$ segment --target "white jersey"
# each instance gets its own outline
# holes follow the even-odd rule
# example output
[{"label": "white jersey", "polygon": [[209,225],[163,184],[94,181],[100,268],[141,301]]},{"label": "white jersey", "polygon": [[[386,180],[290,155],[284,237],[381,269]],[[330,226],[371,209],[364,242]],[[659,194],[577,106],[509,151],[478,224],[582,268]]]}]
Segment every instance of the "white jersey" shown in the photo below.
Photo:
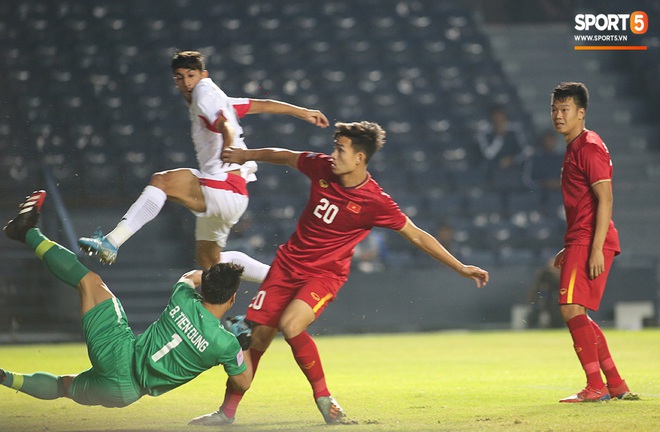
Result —
[{"label": "white jersey", "polygon": [[209,78],[204,78],[193,88],[192,99],[189,109],[191,124],[191,134],[195,149],[200,171],[207,174],[215,175],[240,168],[241,176],[248,182],[256,180],[257,163],[249,161],[242,165],[234,164],[223,164],[220,158],[220,154],[223,146],[223,135],[215,130],[213,126],[220,114],[224,116],[235,131],[233,146],[247,149],[243,139],[243,130],[239,123],[238,118],[244,115],[250,105],[250,100],[246,98],[230,98]]}]

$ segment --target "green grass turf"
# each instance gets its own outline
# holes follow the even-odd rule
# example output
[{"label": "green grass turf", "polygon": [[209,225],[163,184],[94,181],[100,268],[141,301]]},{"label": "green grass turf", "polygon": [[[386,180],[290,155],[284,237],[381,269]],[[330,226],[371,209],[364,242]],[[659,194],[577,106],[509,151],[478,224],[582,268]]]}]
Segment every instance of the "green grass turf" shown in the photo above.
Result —
[{"label": "green grass turf", "polygon": [[[599,431],[660,431],[660,329],[626,332],[605,329],[609,344],[621,372],[641,400],[583,404],[559,404],[558,400],[584,387],[584,379],[567,330],[512,332],[449,332],[410,334],[316,337],[330,388],[354,424],[326,426],[316,409],[308,384],[294,362],[287,344],[278,337],[262,360],[256,380],[239,408],[236,423],[227,429],[234,431],[314,431],[331,429],[346,431]],[[189,418],[216,410],[223,397],[225,377],[222,368],[215,368],[188,384],[158,398],[146,397],[130,407],[119,409],[80,406],[67,399],[40,401],[6,388],[0,388],[0,431],[197,431],[208,431],[214,428],[186,426]],[[89,366],[84,345],[0,346],[0,367],[23,372],[44,371],[61,374],[77,372]]]}]

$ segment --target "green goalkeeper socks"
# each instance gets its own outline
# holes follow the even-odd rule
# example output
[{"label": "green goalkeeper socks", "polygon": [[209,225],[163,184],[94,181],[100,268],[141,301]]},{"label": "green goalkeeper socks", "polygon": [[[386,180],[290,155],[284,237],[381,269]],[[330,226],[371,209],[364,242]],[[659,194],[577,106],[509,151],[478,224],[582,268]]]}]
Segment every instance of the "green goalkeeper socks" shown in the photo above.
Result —
[{"label": "green goalkeeper socks", "polygon": [[90,270],[81,264],[74,253],[45,237],[38,228],[31,228],[26,235],[26,244],[35,251],[35,253],[44,263],[53,276],[70,286],[77,288],[80,281]]},{"label": "green goalkeeper socks", "polygon": [[38,372],[31,374],[22,374],[5,371],[6,379],[0,383],[7,387],[11,388],[39,399],[48,400],[56,399],[64,396],[64,385],[61,377],[42,372]]}]

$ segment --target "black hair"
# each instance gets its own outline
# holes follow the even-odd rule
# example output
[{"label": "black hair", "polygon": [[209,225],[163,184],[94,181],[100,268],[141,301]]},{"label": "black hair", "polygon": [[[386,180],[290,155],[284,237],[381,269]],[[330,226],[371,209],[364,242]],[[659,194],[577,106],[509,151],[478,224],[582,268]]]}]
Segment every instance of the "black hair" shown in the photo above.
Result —
[{"label": "black hair", "polygon": [[587,109],[589,98],[589,93],[587,88],[583,83],[575,82],[562,82],[552,90],[552,103],[556,100],[563,100],[572,98],[578,109],[581,108]]},{"label": "black hair", "polygon": [[363,121],[359,122],[346,123],[340,122],[335,123],[336,130],[335,131],[334,138],[336,141],[338,137],[343,136],[349,138],[355,151],[365,153],[366,161],[368,163],[373,154],[380,150],[384,146],[386,134],[385,130],[378,124],[374,122]]},{"label": "black hair", "polygon": [[201,281],[201,290],[204,301],[213,304],[223,304],[230,300],[232,296],[236,293],[240,284],[240,278],[244,271],[244,267],[238,264],[232,263],[217,263],[210,268],[203,271]]},{"label": "black hair", "polygon": [[200,52],[194,51],[179,51],[177,50],[172,58],[171,64],[171,68],[173,72],[181,68],[201,71],[205,71],[205,57]]}]

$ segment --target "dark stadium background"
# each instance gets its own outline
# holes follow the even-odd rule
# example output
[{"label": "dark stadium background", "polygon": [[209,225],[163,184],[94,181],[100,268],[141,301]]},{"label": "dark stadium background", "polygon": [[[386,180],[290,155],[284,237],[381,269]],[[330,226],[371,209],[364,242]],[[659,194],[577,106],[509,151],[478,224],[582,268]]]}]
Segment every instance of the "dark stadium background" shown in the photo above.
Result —
[{"label": "dark stadium background", "polygon": [[[654,1],[566,1],[331,0],[138,1],[96,0],[3,0],[0,7],[0,214],[7,221],[23,197],[34,189],[47,188],[50,194],[42,222],[47,235],[75,250],[75,239],[100,227],[110,231],[157,170],[195,166],[187,110],[172,81],[168,62],[175,49],[197,49],[208,55],[209,75],[231,96],[273,98],[322,110],[331,121],[371,120],[381,123],[388,132],[387,145],[370,164],[371,173],[418,225],[433,233],[441,221],[454,229],[452,249],[464,261],[489,269],[492,282],[481,291],[421,254],[394,232],[384,232],[387,248],[383,270],[367,273],[356,267],[336,302],[312,328],[318,333],[415,331],[466,328],[505,328],[511,326],[513,305],[525,303],[537,269],[561,248],[564,224],[558,196],[546,196],[514,174],[488,180],[476,160],[476,133],[494,103],[506,105],[510,120],[520,123],[531,146],[549,126],[549,94],[559,81],[583,81],[592,92],[586,126],[597,131],[608,145],[614,162],[614,219],[621,235],[623,254],[616,259],[602,309],[593,316],[607,325],[615,325],[615,305],[620,302],[651,302],[657,314],[641,321],[643,325],[657,325],[660,198],[660,147],[658,113],[660,96],[660,6]],[[123,246],[116,264],[107,268],[84,256],[80,259],[102,276],[123,303],[135,332],[141,332],[163,309],[173,282],[193,265],[193,217],[169,202],[159,217]],[[77,293],[53,280],[29,250],[4,238],[0,241],[0,342],[80,340]],[[278,244],[286,240],[307,197],[305,176],[261,163],[258,182],[250,185],[250,211],[227,245],[269,262]],[[648,51],[575,51],[573,20],[576,13],[627,13],[642,10],[649,15],[649,32],[633,38],[635,44],[648,46]],[[242,121],[249,147],[278,146],[330,152],[331,133],[290,118],[252,115]],[[244,307],[257,287],[247,283],[238,310]]]}]

